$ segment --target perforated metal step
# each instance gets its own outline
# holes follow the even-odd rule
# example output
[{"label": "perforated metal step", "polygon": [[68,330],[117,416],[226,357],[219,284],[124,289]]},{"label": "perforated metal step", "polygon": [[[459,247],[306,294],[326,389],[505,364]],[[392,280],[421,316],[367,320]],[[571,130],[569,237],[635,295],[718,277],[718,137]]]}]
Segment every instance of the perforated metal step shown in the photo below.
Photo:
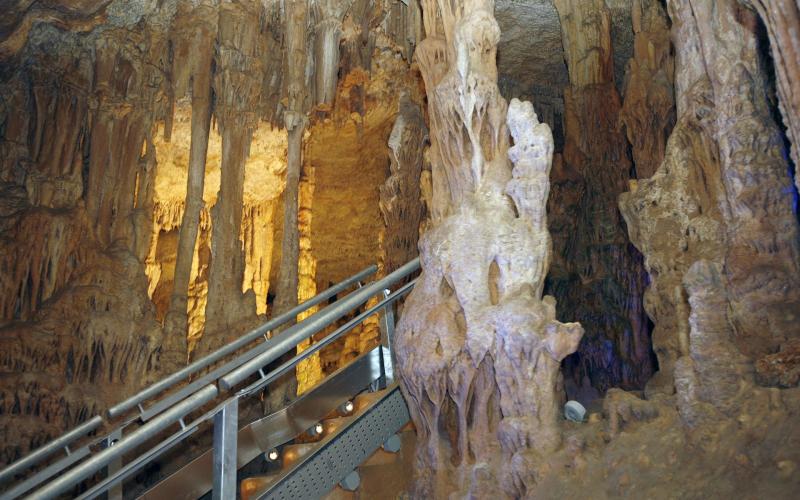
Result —
[{"label": "perforated metal step", "polygon": [[340,481],[361,464],[371,455],[391,436],[397,433],[409,420],[409,413],[405,402],[398,387],[394,385],[386,390],[385,394],[350,423],[324,439],[318,449],[308,455],[282,477],[272,484],[269,489],[259,494],[256,498],[281,500],[312,499],[319,498],[333,489]]}]

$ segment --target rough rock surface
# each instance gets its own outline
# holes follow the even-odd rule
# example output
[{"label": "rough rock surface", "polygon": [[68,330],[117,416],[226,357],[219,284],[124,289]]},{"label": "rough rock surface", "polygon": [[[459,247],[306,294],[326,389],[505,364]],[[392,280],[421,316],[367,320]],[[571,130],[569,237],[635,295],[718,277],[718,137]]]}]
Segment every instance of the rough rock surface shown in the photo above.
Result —
[{"label": "rough rock surface", "polygon": [[[782,344],[797,337],[798,223],[794,215],[791,184],[777,129],[768,112],[755,34],[746,27],[754,20],[734,2],[690,2],[670,2],[677,56],[676,84],[679,119],[668,146],[664,163],[651,180],[640,181],[631,193],[621,197],[621,206],[630,227],[632,239],[646,256],[646,265],[653,279],[645,300],[656,327],[653,339],[662,372],[652,385],[668,392],[672,391],[671,371],[680,357],[690,355],[680,366],[681,378],[710,369],[723,381],[727,376],[752,381],[752,363],[759,357],[778,350]],[[731,393],[698,397],[722,407],[730,404]],[[742,372],[732,365],[750,366]]]}]

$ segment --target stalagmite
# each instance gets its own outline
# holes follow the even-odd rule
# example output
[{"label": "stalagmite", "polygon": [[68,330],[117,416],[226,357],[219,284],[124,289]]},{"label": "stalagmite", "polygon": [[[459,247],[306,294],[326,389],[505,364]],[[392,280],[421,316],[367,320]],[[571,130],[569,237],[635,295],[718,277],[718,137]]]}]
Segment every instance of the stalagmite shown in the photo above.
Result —
[{"label": "stalagmite", "polygon": [[208,301],[206,308],[206,330],[202,344],[206,351],[219,346],[230,327],[254,316],[256,308],[254,294],[241,292],[244,269],[242,245],[239,238],[243,211],[244,165],[249,152],[250,142],[259,119],[255,112],[261,86],[261,38],[256,35],[259,31],[258,16],[240,4],[226,4],[220,8],[219,35],[219,59],[215,85],[217,100],[217,115],[222,137],[222,157],[220,189],[217,202],[212,211],[212,258],[209,278]]},{"label": "stalagmite", "polygon": [[[560,228],[560,234],[554,234],[554,250],[558,257],[548,280],[549,288],[563,306],[563,318],[580,321],[587,331],[576,354],[565,361],[568,394],[573,398],[583,390],[595,389],[602,392],[611,387],[642,388],[655,370],[646,315],[642,303],[646,277],[641,255],[630,244],[617,204],[617,198],[627,187],[631,169],[626,140],[618,125],[621,107],[620,96],[615,86],[610,26],[611,14],[604,0],[556,0],[554,4],[561,20],[563,41],[570,81],[564,92],[565,118],[565,141],[562,172],[571,173],[561,176],[550,205],[554,226]],[[579,387],[590,380],[591,387]]]},{"label": "stalagmite", "polygon": [[[679,120],[668,144],[664,163],[650,180],[641,181],[619,200],[634,242],[643,252],[653,280],[646,297],[647,308],[656,326],[653,338],[661,372],[648,389],[671,393],[673,370],[682,415],[687,425],[694,426],[718,412],[730,415],[740,402],[743,388],[753,384],[753,363],[798,338],[796,312],[800,307],[798,280],[798,226],[792,210],[791,185],[776,126],[769,117],[755,34],[746,27],[752,25],[752,14],[739,9],[735,1],[672,0],[669,4],[676,47],[676,96]],[[688,339],[684,338],[684,324],[690,325]]]},{"label": "stalagmite", "polygon": [[[401,384],[417,429],[417,497],[446,497],[450,492],[477,497],[504,493],[510,497],[522,496],[533,483],[531,463],[556,448],[561,440],[556,415],[560,380],[559,361],[576,349],[583,331],[579,324],[561,324],[555,320],[555,300],[541,295],[551,255],[545,215],[553,142],[549,126],[539,123],[531,105],[514,100],[508,108],[498,90],[495,58],[499,34],[491,0],[423,2],[426,37],[416,51],[427,89],[431,122],[433,185],[433,222],[419,243],[423,272],[407,301],[396,333],[396,347]],[[516,144],[509,150],[509,129]]]},{"label": "stalagmite", "polygon": [[[203,198],[206,159],[211,121],[211,86],[214,36],[217,26],[199,15],[193,27],[195,31],[194,36],[187,38],[194,42],[191,51],[197,55],[192,60],[192,98],[191,145],[186,200],[180,230],[172,292],[169,309],[165,318],[164,324],[167,341],[177,351],[187,355],[188,329],[188,295],[193,256],[194,256]],[[197,8],[209,17],[214,12],[209,9]]]}]

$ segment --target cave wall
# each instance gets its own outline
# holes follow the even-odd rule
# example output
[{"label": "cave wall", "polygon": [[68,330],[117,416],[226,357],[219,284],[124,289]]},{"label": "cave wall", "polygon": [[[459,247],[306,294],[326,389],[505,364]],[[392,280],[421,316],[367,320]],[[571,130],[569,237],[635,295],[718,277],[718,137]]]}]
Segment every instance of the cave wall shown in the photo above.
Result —
[{"label": "cave wall", "polygon": [[654,343],[662,371],[649,389],[672,392],[674,382],[685,401],[703,400],[721,411],[729,410],[744,383],[753,383],[754,365],[761,357],[773,354],[797,338],[798,229],[789,170],[780,131],[770,115],[762,53],[758,48],[756,15],[735,2],[675,2],[669,2],[676,50],[676,98],[679,121],[668,143],[665,161],[651,179],[639,181],[619,200],[634,241],[646,256],[646,264],[653,281],[646,294],[646,305],[655,323]]}]

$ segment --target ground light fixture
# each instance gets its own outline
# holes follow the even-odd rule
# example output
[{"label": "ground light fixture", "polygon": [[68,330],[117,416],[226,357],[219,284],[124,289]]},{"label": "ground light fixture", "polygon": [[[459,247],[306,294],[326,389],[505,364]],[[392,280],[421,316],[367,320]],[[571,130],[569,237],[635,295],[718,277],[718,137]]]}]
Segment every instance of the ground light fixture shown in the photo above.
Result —
[{"label": "ground light fixture", "polygon": [[342,414],[349,414],[353,412],[354,408],[354,403],[351,401],[347,401],[341,405],[338,411]]},{"label": "ground light fixture", "polygon": [[322,435],[324,428],[323,424],[320,421],[313,426],[309,429],[308,433],[313,437],[317,437]]}]

